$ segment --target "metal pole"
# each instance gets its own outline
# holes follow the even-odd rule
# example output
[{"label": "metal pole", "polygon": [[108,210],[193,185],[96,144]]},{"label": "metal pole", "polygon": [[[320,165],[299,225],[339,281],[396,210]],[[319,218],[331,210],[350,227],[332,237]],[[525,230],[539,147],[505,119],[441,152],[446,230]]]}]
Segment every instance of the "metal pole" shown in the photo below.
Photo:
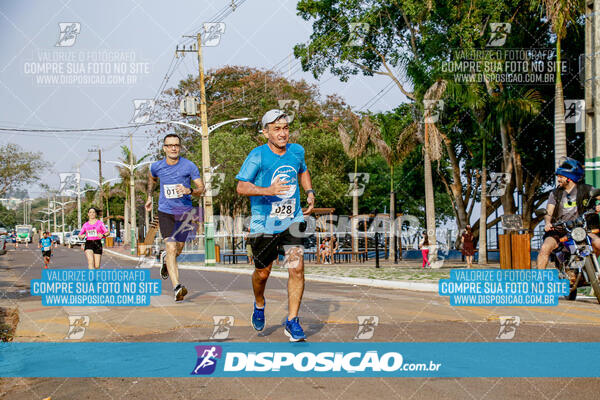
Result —
[{"label": "metal pole", "polygon": [[81,181],[80,174],[80,168],[78,164],[77,169],[77,173],[78,177],[77,182],[77,209],[78,227],[79,229],[82,225],[81,220],[81,194],[80,179]]},{"label": "metal pole", "polygon": [[100,215],[104,214],[103,213],[103,202],[104,194],[102,180],[102,169],[101,164],[102,166],[101,154],[101,150],[99,147],[98,151],[98,155],[99,159],[98,158],[99,166],[99,180],[98,180],[100,188]]},{"label": "metal pole", "polygon": [[131,233],[131,254],[134,255],[135,253],[137,237],[136,232],[137,228],[136,223],[135,195],[134,167],[133,160],[133,156],[132,135],[130,135],[130,150],[129,154],[130,172],[130,201]]},{"label": "metal pole", "polygon": [[54,194],[53,199],[53,216],[54,228],[54,232],[57,232],[56,214],[56,197]]},{"label": "metal pole", "polygon": [[65,222],[64,224],[64,204],[61,209],[62,224],[61,231],[61,239],[64,243]]},{"label": "metal pole", "polygon": [[[209,132],[208,128],[206,99],[202,53],[202,45],[201,34],[197,33],[198,62],[200,83],[200,106],[202,133],[202,166],[204,182],[208,182],[210,170]],[[205,241],[205,265],[210,266],[215,265],[216,261],[215,256],[214,229],[213,210],[213,203],[211,194],[208,193],[203,197],[204,201]]]},{"label": "metal pole", "polygon": [[[378,245],[379,237],[379,233],[377,232],[375,232],[375,266],[376,268],[380,268],[379,259],[379,243]],[[367,250],[368,252],[368,249]]]}]

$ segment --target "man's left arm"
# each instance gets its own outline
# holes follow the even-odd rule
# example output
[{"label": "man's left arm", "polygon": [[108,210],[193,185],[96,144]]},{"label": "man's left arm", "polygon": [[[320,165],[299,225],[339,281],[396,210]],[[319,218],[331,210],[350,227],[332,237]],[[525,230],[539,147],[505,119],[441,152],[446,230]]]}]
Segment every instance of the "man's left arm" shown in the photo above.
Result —
[{"label": "man's left arm", "polygon": [[305,192],[311,191],[307,195],[307,202],[309,206],[307,210],[302,214],[309,215],[312,211],[314,207],[315,201],[315,196],[312,190],[312,183],[310,175],[308,169],[303,172],[298,174],[300,182]]},{"label": "man's left arm", "polygon": [[190,187],[191,192],[190,195],[195,196],[201,196],[205,191],[205,187],[202,178],[197,178],[193,180],[193,182],[197,188],[193,189]]}]

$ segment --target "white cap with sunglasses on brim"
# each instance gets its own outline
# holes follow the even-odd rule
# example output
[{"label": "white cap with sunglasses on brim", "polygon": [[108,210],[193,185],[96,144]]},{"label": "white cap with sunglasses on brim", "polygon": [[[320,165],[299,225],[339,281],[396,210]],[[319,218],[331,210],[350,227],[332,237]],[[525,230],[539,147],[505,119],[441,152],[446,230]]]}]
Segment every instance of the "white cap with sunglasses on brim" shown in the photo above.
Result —
[{"label": "white cap with sunglasses on brim", "polygon": [[288,124],[292,121],[290,121],[290,117],[283,111],[278,109],[273,109],[268,111],[263,115],[261,123],[262,129],[264,129],[267,125],[276,121],[280,119],[281,118],[285,118],[285,119]]}]

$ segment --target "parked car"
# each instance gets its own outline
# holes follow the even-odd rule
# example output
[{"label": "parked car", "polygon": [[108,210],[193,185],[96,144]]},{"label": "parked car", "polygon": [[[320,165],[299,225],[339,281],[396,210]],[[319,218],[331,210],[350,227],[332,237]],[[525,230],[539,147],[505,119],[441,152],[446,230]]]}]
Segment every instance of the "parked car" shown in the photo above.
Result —
[{"label": "parked car", "polygon": [[50,237],[53,243],[60,244],[61,242],[60,236],[55,234],[52,234]]},{"label": "parked car", "polygon": [[78,230],[73,230],[69,239],[68,246],[70,249],[74,246],[82,245],[85,244],[85,238],[81,239],[78,237],[80,231]]},{"label": "parked car", "polygon": [[2,255],[6,254],[6,236],[4,235],[0,235],[0,255]]},{"label": "parked car", "polygon": [[2,227],[0,227],[0,235],[6,235],[8,234],[8,230],[6,228]]},{"label": "parked car", "polygon": [[66,232],[65,235],[65,239],[61,244],[66,246],[67,245],[68,245],[71,235],[71,232]]}]

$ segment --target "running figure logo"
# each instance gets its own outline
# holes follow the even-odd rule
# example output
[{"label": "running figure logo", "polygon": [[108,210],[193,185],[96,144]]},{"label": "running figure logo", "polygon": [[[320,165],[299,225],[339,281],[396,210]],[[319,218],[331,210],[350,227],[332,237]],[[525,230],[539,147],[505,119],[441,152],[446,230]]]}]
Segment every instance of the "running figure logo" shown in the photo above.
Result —
[{"label": "running figure logo", "polygon": [[499,316],[500,324],[500,329],[496,339],[510,340],[514,337],[516,332],[516,327],[520,326],[520,316]]},{"label": "running figure logo", "polygon": [[221,37],[225,32],[225,26],[226,26],[224,22],[211,22],[207,23],[204,23],[203,26],[202,45],[206,47],[215,47],[220,43]]},{"label": "running figure logo", "polygon": [[86,328],[89,327],[89,323],[90,319],[89,316],[69,316],[69,330],[65,338],[71,340],[77,340],[82,339],[85,333]]},{"label": "running figure logo", "polygon": [[300,106],[299,100],[289,99],[286,99],[282,100],[278,100],[278,103],[279,109],[284,110],[286,114],[289,118],[289,123],[290,123],[294,120],[296,112],[299,110],[299,104]]},{"label": "running figure logo", "polygon": [[[348,189],[345,196],[362,196],[370,178],[370,173],[348,173],[349,181],[350,181]],[[355,190],[354,183],[356,179],[356,188]]]},{"label": "running figure logo", "polygon": [[59,23],[59,27],[60,31],[58,40],[55,46],[58,47],[70,47],[74,45],[77,37],[80,33],[80,23],[76,22],[69,22],[67,23]]},{"label": "running figure logo", "polygon": [[444,100],[423,100],[424,108],[424,123],[437,123],[442,113],[445,104]]},{"label": "running figure logo", "polygon": [[231,328],[234,324],[234,316],[213,316],[214,324],[214,329],[212,334],[209,339],[214,340],[223,340],[228,338]]},{"label": "running figure logo", "polygon": [[62,197],[63,196],[69,197],[77,195],[77,188],[79,183],[80,177],[78,173],[60,173],[60,182],[61,180],[60,187],[59,191]]},{"label": "running figure logo", "polygon": [[362,46],[365,38],[368,34],[370,29],[370,24],[366,23],[349,23],[349,39],[347,43],[348,46]]},{"label": "running figure logo", "polygon": [[221,186],[224,182],[225,178],[225,173],[220,173],[214,172],[219,166],[211,167],[209,173],[205,173],[206,178],[205,187],[205,196],[209,196],[216,197],[220,192]]},{"label": "running figure logo", "polygon": [[378,316],[357,316],[358,324],[358,330],[354,338],[360,340],[367,340],[372,338],[375,330],[375,328],[378,324],[379,319]]},{"label": "running figure logo", "polygon": [[585,132],[585,118],[583,118],[583,112],[585,108],[585,100],[565,100],[565,123],[572,123],[576,124],[576,132]]},{"label": "running figure logo", "polygon": [[495,172],[490,172],[490,180],[491,180],[488,192],[488,197],[499,197],[504,195],[507,186],[510,182],[511,178],[511,173]]},{"label": "running figure logo", "polygon": [[499,47],[504,45],[506,41],[508,35],[511,31],[511,23],[490,23],[490,29],[491,31],[490,38],[486,44],[487,47]]},{"label": "running figure logo", "polygon": [[156,101],[149,99],[137,99],[133,100],[134,104],[134,114],[130,123],[139,124],[143,124],[148,122],[152,114],[153,109]]},{"label": "running figure logo", "polygon": [[222,355],[222,346],[208,346],[195,346],[196,351],[198,355],[198,358],[196,366],[191,375],[209,375],[215,372],[217,363],[217,359],[220,359]]}]

